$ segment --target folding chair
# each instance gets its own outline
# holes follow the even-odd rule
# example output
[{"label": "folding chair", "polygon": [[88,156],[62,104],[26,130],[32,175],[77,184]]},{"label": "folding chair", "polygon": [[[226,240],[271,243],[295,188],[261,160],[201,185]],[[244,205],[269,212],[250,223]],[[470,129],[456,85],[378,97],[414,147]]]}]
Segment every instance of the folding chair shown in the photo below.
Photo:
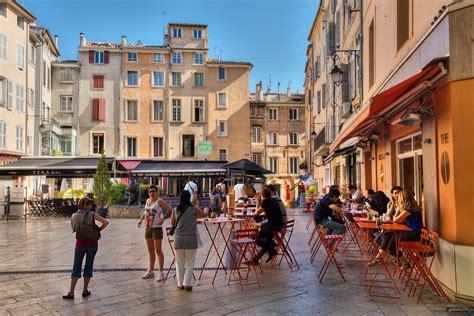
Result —
[{"label": "folding chair", "polygon": [[272,267],[276,265],[277,257],[281,255],[278,265],[280,266],[284,257],[287,262],[291,270],[296,269],[296,270],[300,268],[298,263],[293,253],[289,244],[293,233],[295,219],[292,220],[287,220],[284,228],[279,232],[274,232],[274,238],[277,244],[277,255],[273,258],[272,263]]},{"label": "folding chair", "polygon": [[[176,257],[173,245],[174,239],[173,237],[168,234],[171,228],[171,226],[170,226],[165,229],[168,242],[169,245],[173,256],[173,258],[167,270],[166,274],[163,279],[163,285],[166,282],[172,269],[172,268],[176,261]],[[196,278],[193,271],[193,279],[196,280]],[[176,274],[173,276],[176,277]]]},{"label": "folding chair", "polygon": [[[233,281],[239,281],[241,289],[246,285],[258,284],[259,288],[261,286],[258,275],[253,259],[257,251],[257,245],[256,243],[258,235],[258,229],[252,228],[254,229],[240,229],[235,231],[235,238],[230,239],[231,246],[236,248],[238,253],[237,258],[232,257],[233,265],[230,270],[228,284],[229,284]],[[256,281],[254,282],[248,282],[248,279],[252,266],[255,273]],[[238,280],[232,280],[232,278],[236,273],[238,277]],[[246,270],[245,277],[241,271],[241,270]]]},{"label": "folding chair", "polygon": [[[335,265],[343,281],[346,282],[346,280],[342,272],[342,267],[337,261],[335,255],[336,250],[339,244],[345,236],[341,235],[326,235],[326,230],[321,225],[318,230],[319,237],[321,241],[321,243],[324,247],[327,253],[327,256],[324,262],[320,272],[318,276],[319,282],[321,283],[324,277],[331,262]],[[331,245],[331,241],[333,242]]]}]

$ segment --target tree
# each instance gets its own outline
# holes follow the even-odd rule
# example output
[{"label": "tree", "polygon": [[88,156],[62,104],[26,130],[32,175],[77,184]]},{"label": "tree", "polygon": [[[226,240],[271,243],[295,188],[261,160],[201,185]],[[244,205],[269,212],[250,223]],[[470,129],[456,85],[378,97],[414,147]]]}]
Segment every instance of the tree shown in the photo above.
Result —
[{"label": "tree", "polygon": [[104,152],[102,151],[97,167],[96,172],[94,176],[93,193],[94,197],[94,201],[98,208],[105,208],[109,203],[112,184],[110,180],[110,176],[105,157]]}]

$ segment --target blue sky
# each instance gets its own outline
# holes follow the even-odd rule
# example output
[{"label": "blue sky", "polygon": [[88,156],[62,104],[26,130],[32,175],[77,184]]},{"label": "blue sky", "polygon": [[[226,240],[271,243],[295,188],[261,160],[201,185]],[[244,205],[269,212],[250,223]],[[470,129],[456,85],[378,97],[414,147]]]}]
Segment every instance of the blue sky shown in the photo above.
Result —
[{"label": "blue sky", "polygon": [[145,44],[158,45],[163,44],[163,11],[166,12],[165,23],[172,22],[199,23],[208,24],[209,32],[209,53],[211,57],[220,50],[213,47],[221,47],[223,60],[250,61],[254,65],[250,77],[250,89],[254,92],[256,83],[260,80],[267,86],[271,75],[272,91],[277,91],[277,82],[281,82],[281,90],[286,91],[287,83],[291,81],[292,90],[301,92],[304,79],[305,52],[308,43],[307,38],[320,0],[99,0],[21,0],[38,18],[37,24],[47,27],[53,35],[59,35],[59,45],[61,52],[61,59],[77,59],[77,48],[79,41],[79,33],[83,32],[89,41],[101,41],[120,42],[120,35],[126,35],[129,43],[141,41]]}]

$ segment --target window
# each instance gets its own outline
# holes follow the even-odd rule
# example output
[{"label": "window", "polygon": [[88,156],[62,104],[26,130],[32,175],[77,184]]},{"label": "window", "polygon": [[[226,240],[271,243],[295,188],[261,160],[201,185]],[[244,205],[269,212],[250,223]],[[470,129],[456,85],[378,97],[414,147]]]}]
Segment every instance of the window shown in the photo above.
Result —
[{"label": "window", "polygon": [[127,121],[137,121],[138,119],[138,102],[135,100],[127,100],[126,107],[126,115]]},{"label": "window", "polygon": [[5,104],[6,90],[7,90],[6,87],[7,80],[3,78],[0,78],[0,107],[5,107],[6,103]]},{"label": "window", "polygon": [[47,89],[50,90],[51,88],[51,69],[48,65],[47,72]]},{"label": "window", "polygon": [[0,121],[0,149],[6,149],[6,143],[7,135],[6,122],[4,121]]},{"label": "window", "polygon": [[260,153],[252,153],[252,162],[254,162],[256,164],[261,166],[262,164],[262,154]]},{"label": "window", "polygon": [[204,54],[202,53],[195,53],[194,56],[194,64],[199,65],[203,65],[204,63]]},{"label": "window", "polygon": [[43,66],[41,70],[42,76],[42,80],[43,86],[47,87],[46,86],[46,80],[47,82],[46,76],[47,72],[46,74],[46,63],[47,62],[43,61]]},{"label": "window", "polygon": [[289,167],[288,169],[290,174],[297,174],[298,170],[298,158],[296,157],[290,157],[289,160]]},{"label": "window", "polygon": [[126,140],[126,156],[129,157],[136,157],[137,155],[137,138],[135,137],[127,137]]},{"label": "window", "polygon": [[274,173],[277,173],[278,171],[278,158],[276,157],[270,157],[269,160],[269,170]]},{"label": "window", "polygon": [[72,73],[72,69],[64,67],[63,66],[60,70],[60,80],[63,81],[73,81]]},{"label": "window", "polygon": [[218,136],[221,137],[226,137],[227,135],[227,120],[219,120],[218,123]]},{"label": "window", "polygon": [[298,119],[298,109],[294,108],[290,108],[289,111],[289,120],[292,121],[297,121]]},{"label": "window", "polygon": [[157,87],[164,87],[165,85],[165,81],[164,72],[160,72],[154,71],[152,73],[152,86]]},{"label": "window", "polygon": [[397,0],[397,49],[399,49],[403,46],[410,36],[409,37],[410,14],[410,0]]},{"label": "window", "polygon": [[219,149],[219,160],[222,161],[226,161],[228,160],[228,156],[227,153],[228,153],[227,149]]},{"label": "window", "polygon": [[33,64],[35,64],[35,54],[36,50],[33,44],[31,43],[29,43],[28,46],[28,57],[29,61]]},{"label": "window", "polygon": [[173,37],[176,38],[181,38],[182,36],[182,30],[178,28],[174,28],[173,31]]},{"label": "window", "polygon": [[202,73],[194,73],[194,86],[197,87],[203,87],[204,85],[204,74]]},{"label": "window", "polygon": [[91,118],[95,121],[104,121],[105,119],[105,99],[93,99],[92,101],[93,109],[93,113],[92,111],[93,117]]},{"label": "window", "polygon": [[2,16],[6,18],[7,16],[7,10],[6,3],[0,3],[0,16]]},{"label": "window", "polygon": [[24,69],[25,56],[24,47],[22,44],[17,44],[16,47],[17,57],[16,64],[18,68],[23,69]]},{"label": "window", "polygon": [[193,38],[196,39],[201,39],[202,37],[202,30],[196,29],[194,29],[193,32]]},{"label": "window", "polygon": [[269,116],[269,120],[277,120],[278,118],[278,109],[274,108],[272,108],[268,110]]},{"label": "window", "polygon": [[95,51],[94,54],[94,64],[104,64],[104,52],[102,51]]},{"label": "window", "polygon": [[63,112],[72,112],[72,103],[73,97],[71,96],[61,96],[60,108],[60,111]]},{"label": "window", "polygon": [[18,16],[17,17],[17,25],[20,29],[24,30],[24,26],[25,22],[24,21],[24,17]]},{"label": "window", "polygon": [[182,138],[183,143],[182,146],[182,156],[185,157],[194,157],[195,153],[194,136],[195,135],[183,135]]},{"label": "window", "polygon": [[163,121],[164,119],[164,101],[160,100],[153,100],[153,106],[152,121]]},{"label": "window", "polygon": [[8,54],[7,56],[8,51],[7,42],[7,35],[3,33],[0,33],[0,59],[7,60]]},{"label": "window", "polygon": [[182,56],[180,52],[173,52],[172,55],[172,63],[175,64],[181,64]]},{"label": "window", "polygon": [[138,86],[138,72],[136,71],[127,71],[127,84],[130,86]]},{"label": "window", "polygon": [[278,134],[275,132],[270,132],[269,135],[269,144],[272,145],[278,145]]},{"label": "window", "polygon": [[290,132],[289,135],[289,145],[298,145],[298,133],[294,132]]},{"label": "window", "polygon": [[137,62],[137,53],[135,52],[128,52],[127,57],[127,61],[132,62]]},{"label": "window", "polygon": [[103,89],[104,87],[104,75],[93,75],[93,88],[96,89]]},{"label": "window", "polygon": [[226,93],[218,93],[218,107],[223,108],[227,107],[227,97]]},{"label": "window", "polygon": [[154,53],[153,57],[153,61],[156,63],[163,63],[164,61],[164,55],[161,53]]},{"label": "window", "polygon": [[251,117],[256,117],[258,113],[258,109],[254,107],[252,107],[251,110]]},{"label": "window", "polygon": [[374,20],[372,20],[372,21],[369,28],[369,37],[368,35],[369,43],[369,87],[370,87],[374,84],[375,76],[375,35],[374,24]]},{"label": "window", "polygon": [[101,154],[104,149],[104,142],[105,138],[103,133],[93,133],[92,136],[92,153],[95,154]]},{"label": "window", "polygon": [[181,73],[179,72],[172,72],[172,85],[175,86],[181,86]]},{"label": "window", "polygon": [[218,80],[226,80],[226,69],[223,67],[218,67]]},{"label": "window", "polygon": [[29,101],[28,101],[31,106],[34,107],[35,105],[35,93],[34,89],[31,89],[30,87],[29,92]]},{"label": "window", "polygon": [[60,142],[60,148],[62,153],[66,155],[71,155],[72,149],[72,143],[70,139],[61,139]]},{"label": "window", "polygon": [[153,137],[153,147],[152,149],[153,153],[153,157],[164,157],[164,141],[163,137]]},{"label": "window", "polygon": [[23,151],[23,127],[19,125],[17,125],[16,128],[16,139],[15,137],[16,143],[16,150],[19,151]]},{"label": "window", "polygon": [[321,91],[318,91],[317,94],[316,100],[317,108],[317,112],[320,113],[321,109]]},{"label": "window", "polygon": [[24,104],[25,94],[25,90],[23,86],[19,84],[17,84],[16,87],[16,111],[20,112],[24,112]]},{"label": "window", "polygon": [[181,122],[181,100],[179,99],[173,99],[172,102],[172,121],[177,122]]},{"label": "window", "polygon": [[261,127],[255,126],[253,127],[252,128],[252,134],[251,132],[252,139],[252,143],[261,143]]},{"label": "window", "polygon": [[194,121],[197,122],[203,122],[204,120],[204,100],[198,99],[200,100],[194,100]]}]

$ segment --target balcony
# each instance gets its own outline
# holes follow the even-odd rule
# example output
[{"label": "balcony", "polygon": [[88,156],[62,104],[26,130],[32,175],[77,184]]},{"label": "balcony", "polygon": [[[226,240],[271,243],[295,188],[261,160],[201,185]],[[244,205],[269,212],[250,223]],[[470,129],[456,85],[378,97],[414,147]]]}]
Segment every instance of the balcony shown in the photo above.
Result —
[{"label": "balcony", "polygon": [[317,135],[314,141],[314,151],[313,149],[314,155],[319,156],[325,155],[329,152],[329,148],[333,139],[329,133],[326,133],[326,127],[323,127],[323,128]]}]

